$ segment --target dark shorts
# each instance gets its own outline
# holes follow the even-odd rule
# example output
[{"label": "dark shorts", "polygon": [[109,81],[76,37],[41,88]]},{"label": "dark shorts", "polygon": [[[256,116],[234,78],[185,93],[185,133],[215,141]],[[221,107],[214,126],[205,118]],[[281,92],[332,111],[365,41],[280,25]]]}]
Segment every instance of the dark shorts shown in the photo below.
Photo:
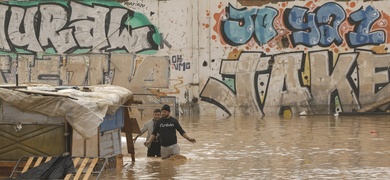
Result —
[{"label": "dark shorts", "polygon": [[160,143],[159,141],[155,142],[153,141],[148,149],[147,154],[148,157],[161,157],[161,148]]}]

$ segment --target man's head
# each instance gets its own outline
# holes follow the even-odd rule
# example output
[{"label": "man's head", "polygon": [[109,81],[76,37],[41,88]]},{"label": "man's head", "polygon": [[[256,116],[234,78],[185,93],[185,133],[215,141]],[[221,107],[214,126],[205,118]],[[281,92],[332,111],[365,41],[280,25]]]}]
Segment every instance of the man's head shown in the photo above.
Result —
[{"label": "man's head", "polygon": [[164,118],[168,118],[170,113],[170,106],[166,104],[164,105],[163,105],[161,109],[163,119]]},{"label": "man's head", "polygon": [[161,118],[161,110],[159,109],[155,109],[154,112],[154,118],[152,119],[157,120],[160,118]]}]

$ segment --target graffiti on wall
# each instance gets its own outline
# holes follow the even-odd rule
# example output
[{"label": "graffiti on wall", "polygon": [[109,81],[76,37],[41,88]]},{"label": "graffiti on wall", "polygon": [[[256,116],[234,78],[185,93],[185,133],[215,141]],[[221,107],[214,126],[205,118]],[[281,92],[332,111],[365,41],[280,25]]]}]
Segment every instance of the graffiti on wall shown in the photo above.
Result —
[{"label": "graffiti on wall", "polygon": [[[219,75],[208,78],[200,94],[201,100],[213,104],[229,114],[283,114],[284,109],[288,109],[295,113],[306,111],[318,114],[328,114],[342,112],[351,112],[373,103],[379,100],[387,98],[390,92],[390,55],[384,45],[389,44],[390,20],[389,16],[385,11],[381,11],[370,4],[358,8],[356,2],[337,3],[333,2],[319,3],[319,1],[308,1],[304,6],[292,5],[288,6],[289,2],[278,3],[279,8],[269,6],[257,8],[236,8],[229,4],[213,15],[216,23],[213,28],[217,35],[210,36],[216,43],[218,36],[221,44],[237,51],[236,47],[240,46],[240,54],[234,59],[227,57],[223,57],[220,63]],[[389,104],[378,108],[385,111],[390,109]],[[361,47],[376,46],[365,49]],[[317,48],[312,51],[307,48]]]},{"label": "graffiti on wall", "polygon": [[98,3],[87,4],[82,1],[47,2],[31,1],[33,2],[12,2],[0,4],[0,48],[2,52],[35,54],[39,53],[62,54],[94,53],[111,52],[142,53],[155,53],[161,40],[158,30],[143,14],[127,9],[119,4],[112,1],[101,1]]},{"label": "graffiti on wall", "polygon": [[310,2],[305,6],[295,6],[278,10],[272,7],[257,8],[247,9],[249,8],[236,9],[230,4],[226,7],[218,18],[216,18],[217,22],[214,28],[216,32],[220,32],[222,42],[232,46],[238,46],[247,44],[252,40],[261,46],[274,40],[287,35],[289,42],[291,42],[291,47],[295,47],[301,45],[308,47],[318,46],[323,47],[329,47],[333,45],[342,46],[346,46],[353,48],[371,45],[377,45],[389,42],[387,39],[387,34],[390,29],[388,22],[390,20],[388,15],[384,11],[380,12],[374,7],[370,5],[355,10],[345,9],[337,3],[333,2],[317,5]]},{"label": "graffiti on wall", "polygon": [[169,70],[169,57],[146,57],[140,65],[135,65],[134,55],[116,53],[107,55],[103,54],[73,55],[62,56],[58,55],[45,56],[38,58],[34,55],[19,55],[16,59],[7,55],[0,55],[0,84],[15,84],[17,80],[21,84],[26,83],[47,84],[65,86],[79,86],[88,85],[109,84],[118,85],[130,89],[134,93],[148,93],[148,88],[168,88]]},{"label": "graffiti on wall", "polygon": [[[333,66],[332,53],[324,49],[323,51],[283,53],[272,56],[266,56],[260,52],[242,52],[240,56],[237,60],[223,60],[221,64],[220,74],[224,77],[229,78],[233,78],[235,83],[234,91],[221,81],[213,77],[209,78],[200,95],[201,100],[212,103],[219,107],[229,114],[275,114],[279,113],[282,107],[291,107],[294,112],[308,111],[316,113],[327,113],[350,112],[370,103],[388,96],[390,89],[390,54],[376,54],[371,51],[361,50],[357,50],[354,52],[340,54]],[[303,72],[308,65],[311,73],[307,74]],[[312,106],[310,105],[327,105],[325,106]],[[309,63],[305,63],[308,57]]]},{"label": "graffiti on wall", "polygon": [[191,62],[184,62],[183,59],[182,55],[174,55],[174,57],[173,55],[171,59],[172,65],[172,69],[176,70],[177,71],[185,71],[190,69],[191,68],[190,63]]}]

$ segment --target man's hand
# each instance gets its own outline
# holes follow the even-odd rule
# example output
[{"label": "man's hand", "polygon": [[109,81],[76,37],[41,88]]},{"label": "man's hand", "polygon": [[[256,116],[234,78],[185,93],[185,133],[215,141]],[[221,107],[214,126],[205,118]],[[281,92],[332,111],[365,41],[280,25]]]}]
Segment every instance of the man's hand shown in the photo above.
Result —
[{"label": "man's hand", "polygon": [[151,134],[151,136],[146,140],[147,141],[143,144],[148,147],[149,145],[149,143],[150,145],[155,137],[155,135]]},{"label": "man's hand", "polygon": [[151,143],[147,141],[143,143],[145,144],[143,145],[147,146]]},{"label": "man's hand", "polygon": [[187,140],[193,143],[196,143],[196,140],[193,138],[188,138]]},{"label": "man's hand", "polygon": [[139,136],[138,135],[133,139],[133,142],[134,144]]}]

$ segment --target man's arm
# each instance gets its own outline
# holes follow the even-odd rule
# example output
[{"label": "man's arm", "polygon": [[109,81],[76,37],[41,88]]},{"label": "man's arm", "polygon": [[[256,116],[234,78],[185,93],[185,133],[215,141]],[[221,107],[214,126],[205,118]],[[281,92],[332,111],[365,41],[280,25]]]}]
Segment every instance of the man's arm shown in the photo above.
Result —
[{"label": "man's arm", "polygon": [[178,121],[175,119],[176,120],[175,123],[175,127],[178,132],[179,130],[179,132],[184,138],[193,143],[197,142],[196,141],[194,138],[190,138],[183,129]]},{"label": "man's arm", "polygon": [[143,144],[146,146],[147,146],[151,143],[153,143],[151,142],[155,139],[155,135],[153,134],[151,134],[150,138]]},{"label": "man's arm", "polygon": [[[147,139],[147,141],[143,144],[146,146],[148,146],[151,142],[152,144],[152,142],[156,137],[159,131],[159,125],[156,125],[154,128],[152,133],[149,139]],[[159,124],[159,121],[157,121],[157,124]]]},{"label": "man's arm", "polygon": [[193,138],[191,138],[185,133],[181,135],[183,136],[183,137],[189,141],[193,143],[194,143],[197,141]]},{"label": "man's arm", "polygon": [[133,140],[134,143],[136,141],[138,137],[142,136],[148,129],[147,125],[148,123],[147,121],[143,126],[141,130],[140,134],[136,135],[136,136]]}]

